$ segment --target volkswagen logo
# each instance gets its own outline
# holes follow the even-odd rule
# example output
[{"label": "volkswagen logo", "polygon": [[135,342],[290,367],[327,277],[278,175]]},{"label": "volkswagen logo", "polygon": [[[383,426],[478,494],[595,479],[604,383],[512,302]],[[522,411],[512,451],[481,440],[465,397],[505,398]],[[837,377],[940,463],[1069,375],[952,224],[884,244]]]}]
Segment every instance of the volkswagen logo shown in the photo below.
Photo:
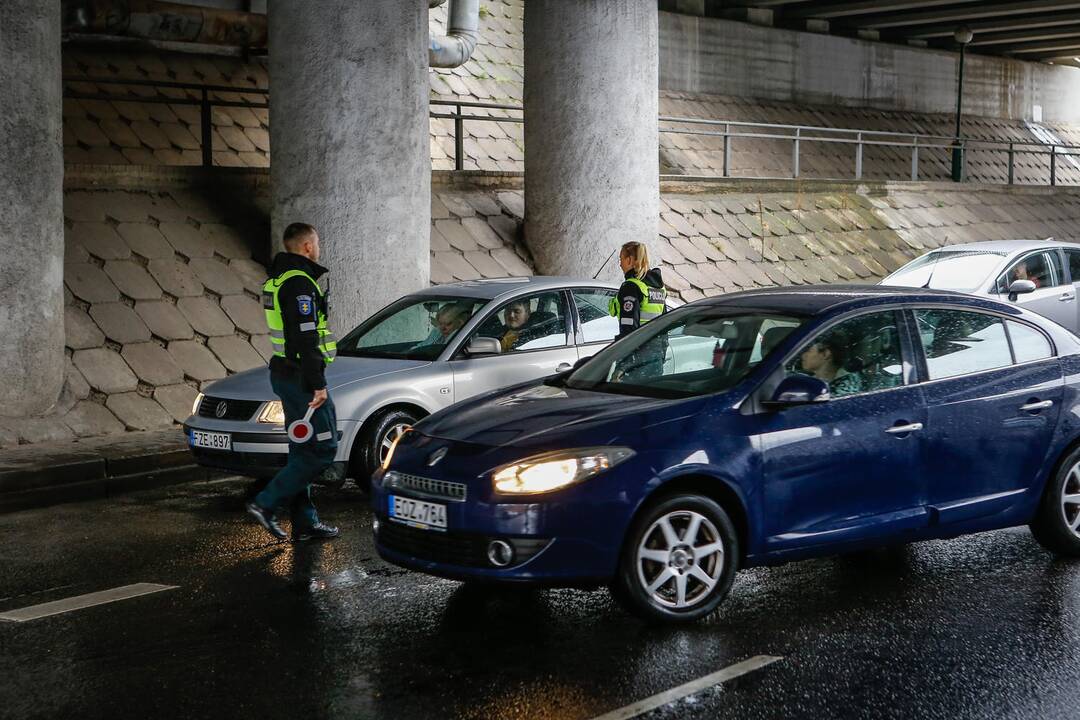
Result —
[{"label": "volkswagen logo", "polygon": [[432,467],[439,463],[448,453],[448,448],[443,447],[434,451],[429,457],[427,461],[427,466]]},{"label": "volkswagen logo", "polygon": [[215,416],[218,418],[222,418],[226,415],[228,408],[228,404],[224,401],[220,401],[217,405],[215,409]]}]

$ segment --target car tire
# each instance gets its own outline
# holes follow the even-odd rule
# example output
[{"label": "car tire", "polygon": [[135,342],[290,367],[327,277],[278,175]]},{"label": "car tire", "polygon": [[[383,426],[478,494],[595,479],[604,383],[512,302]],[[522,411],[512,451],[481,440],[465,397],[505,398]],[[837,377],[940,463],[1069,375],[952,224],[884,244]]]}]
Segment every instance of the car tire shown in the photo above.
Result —
[{"label": "car tire", "polygon": [[730,517],[718,503],[706,496],[688,493],[669,496],[644,510],[634,522],[626,536],[617,576],[613,584],[613,594],[616,600],[634,614],[648,620],[670,623],[696,621],[712,613],[728,593],[737,570],[740,553],[738,536]]},{"label": "car tire", "polygon": [[381,464],[388,448],[388,442],[392,442],[393,438],[406,427],[415,424],[419,418],[415,412],[403,409],[389,409],[379,413],[368,423],[364,433],[359,439],[360,444],[352,470],[357,486],[364,490],[368,489],[371,476]]},{"label": "car tire", "polygon": [[1076,448],[1068,454],[1048,480],[1035,517],[1030,524],[1030,528],[1037,541],[1047,549],[1063,556],[1080,558],[1080,448]]}]

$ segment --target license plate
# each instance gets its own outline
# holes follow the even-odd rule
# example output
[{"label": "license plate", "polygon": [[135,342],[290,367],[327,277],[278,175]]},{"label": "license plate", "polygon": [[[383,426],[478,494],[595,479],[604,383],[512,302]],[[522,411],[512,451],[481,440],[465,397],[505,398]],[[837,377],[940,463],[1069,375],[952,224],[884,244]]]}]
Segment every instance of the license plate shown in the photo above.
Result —
[{"label": "license plate", "polygon": [[223,433],[191,430],[190,443],[192,447],[196,447],[210,449],[231,451],[231,435],[227,433]]},{"label": "license plate", "polygon": [[391,495],[389,499],[389,514],[391,518],[417,528],[445,530],[447,526],[445,505],[427,502],[399,496]]}]

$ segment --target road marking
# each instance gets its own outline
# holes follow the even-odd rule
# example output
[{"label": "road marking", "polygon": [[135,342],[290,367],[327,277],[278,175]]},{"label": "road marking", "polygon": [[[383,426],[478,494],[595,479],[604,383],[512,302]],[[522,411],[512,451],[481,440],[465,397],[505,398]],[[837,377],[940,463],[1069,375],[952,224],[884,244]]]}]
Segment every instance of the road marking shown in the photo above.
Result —
[{"label": "road marking", "polygon": [[597,717],[593,720],[628,720],[710,687],[746,674],[782,659],[778,656],[758,655],[698,679]]},{"label": "road marking", "polygon": [[80,595],[56,601],[39,604],[1,613],[0,620],[23,622],[109,603],[167,590],[177,589],[179,587],[149,583],[137,583],[102,591]]}]

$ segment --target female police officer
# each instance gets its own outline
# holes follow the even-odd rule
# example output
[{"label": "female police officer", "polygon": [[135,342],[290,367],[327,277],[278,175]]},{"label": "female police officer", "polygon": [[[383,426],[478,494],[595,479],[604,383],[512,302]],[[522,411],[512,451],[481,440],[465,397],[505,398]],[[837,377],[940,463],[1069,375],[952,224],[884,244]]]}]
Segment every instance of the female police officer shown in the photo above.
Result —
[{"label": "female police officer", "polygon": [[660,268],[649,268],[649,260],[646,246],[639,242],[626,242],[620,250],[620,267],[625,275],[625,280],[609,307],[609,314],[619,318],[619,337],[626,335],[664,312],[667,294],[661,276]]},{"label": "female police officer", "polygon": [[[650,268],[646,246],[639,242],[627,242],[620,248],[620,266],[626,279],[609,305],[609,314],[619,318],[619,331],[616,339],[623,337],[665,312],[667,294],[659,268]],[[661,338],[655,338],[625,359],[613,380],[617,382],[632,382],[637,378],[653,377],[661,373],[667,349],[666,342]]]}]

